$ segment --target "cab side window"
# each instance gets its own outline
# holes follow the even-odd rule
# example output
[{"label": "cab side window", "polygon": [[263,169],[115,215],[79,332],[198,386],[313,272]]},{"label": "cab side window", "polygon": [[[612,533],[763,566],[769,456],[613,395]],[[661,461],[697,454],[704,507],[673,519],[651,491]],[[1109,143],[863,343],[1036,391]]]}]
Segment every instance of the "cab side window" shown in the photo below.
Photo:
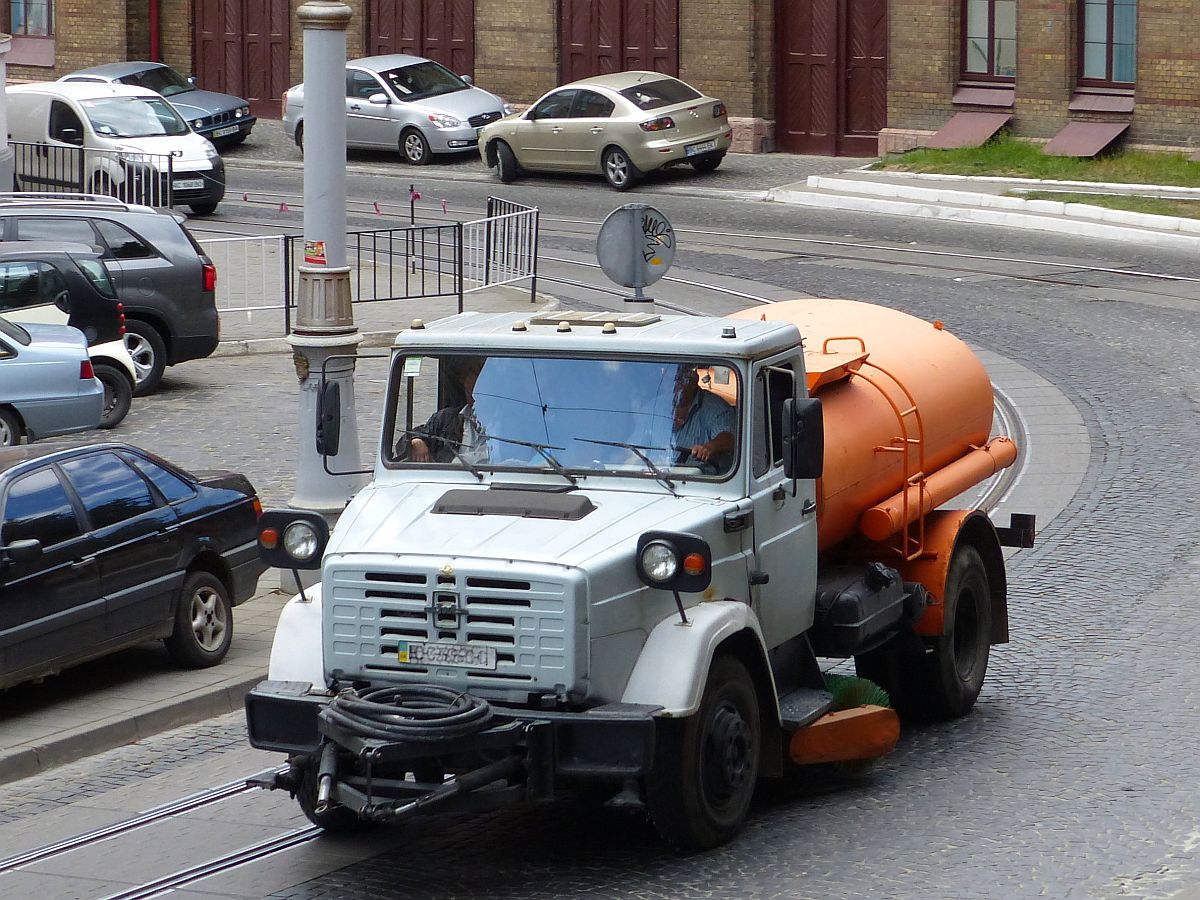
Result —
[{"label": "cab side window", "polygon": [[82,147],[84,130],[81,119],[69,105],[59,100],[54,100],[51,104],[49,124],[49,135],[52,139]]},{"label": "cab side window", "polygon": [[572,118],[608,118],[612,113],[615,107],[614,103],[602,95],[593,91],[585,90],[579,90],[572,111]]},{"label": "cab side window", "polygon": [[5,504],[3,525],[0,529],[0,544],[6,545],[18,540],[39,539],[46,548],[81,535],[81,531],[74,508],[54,469],[48,467],[17,479],[10,490]]},{"label": "cab side window", "polygon": [[577,93],[575,89],[556,92],[545,98],[536,105],[533,110],[533,116],[538,119],[551,118],[566,118],[570,116],[573,102]]},{"label": "cab side window", "polygon": [[752,415],[752,462],[754,477],[761,477],[783,464],[782,420],[784,401],[795,396],[793,367],[789,364],[780,366],[765,366],[759,369],[755,376]]},{"label": "cab side window", "polygon": [[156,502],[145,480],[113,453],[103,453],[65,462],[61,465],[83,503],[94,530],[106,527],[155,509]]}]

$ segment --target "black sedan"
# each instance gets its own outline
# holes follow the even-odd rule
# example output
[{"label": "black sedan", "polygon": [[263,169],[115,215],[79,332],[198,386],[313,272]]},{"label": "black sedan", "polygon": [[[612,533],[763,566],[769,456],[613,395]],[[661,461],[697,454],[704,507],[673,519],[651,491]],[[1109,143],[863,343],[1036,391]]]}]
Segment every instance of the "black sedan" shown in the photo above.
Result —
[{"label": "black sedan", "polygon": [[262,507],[250,482],[239,473],[217,472],[192,475],[144,450],[120,443],[104,443],[69,449],[19,447],[0,449],[0,688],[61,671],[67,667],[146,641],[163,638],[170,654],[182,667],[203,668],[223,660],[232,641],[232,608],[250,598],[265,567],[256,553],[256,525]]}]

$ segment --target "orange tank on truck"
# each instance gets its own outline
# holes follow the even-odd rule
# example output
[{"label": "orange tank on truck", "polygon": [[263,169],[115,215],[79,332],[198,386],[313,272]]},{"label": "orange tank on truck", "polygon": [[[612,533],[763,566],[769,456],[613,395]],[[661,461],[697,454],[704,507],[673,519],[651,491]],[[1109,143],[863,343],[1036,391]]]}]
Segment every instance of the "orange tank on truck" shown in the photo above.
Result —
[{"label": "orange tank on truck", "polygon": [[992,386],[982,362],[963,341],[946,331],[940,322],[931,322],[885,307],[851,300],[803,299],[737,312],[731,317],[791,321],[804,337],[809,394],[822,400],[825,432],[824,472],[818,487],[819,547],[826,550],[856,533],[872,541],[887,540],[913,521],[1015,462],[1018,446],[1004,435],[989,441],[994,409]]}]

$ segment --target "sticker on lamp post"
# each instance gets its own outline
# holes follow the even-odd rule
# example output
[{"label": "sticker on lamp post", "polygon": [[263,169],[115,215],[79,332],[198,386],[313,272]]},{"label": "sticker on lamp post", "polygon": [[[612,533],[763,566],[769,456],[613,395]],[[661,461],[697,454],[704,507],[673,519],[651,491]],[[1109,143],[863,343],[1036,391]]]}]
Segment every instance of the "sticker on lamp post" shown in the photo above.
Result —
[{"label": "sticker on lamp post", "polygon": [[597,241],[597,255],[601,268],[609,279],[618,284],[633,289],[635,294],[625,298],[627,302],[653,302],[653,298],[646,296],[642,290],[663,277],[672,264],[676,247],[674,230],[663,213],[646,204],[632,203],[618,208],[607,216],[600,230]]},{"label": "sticker on lamp post", "polygon": [[304,253],[304,261],[308,264],[316,264],[323,265],[327,264],[326,249],[326,242],[322,240],[310,240],[305,242]]}]

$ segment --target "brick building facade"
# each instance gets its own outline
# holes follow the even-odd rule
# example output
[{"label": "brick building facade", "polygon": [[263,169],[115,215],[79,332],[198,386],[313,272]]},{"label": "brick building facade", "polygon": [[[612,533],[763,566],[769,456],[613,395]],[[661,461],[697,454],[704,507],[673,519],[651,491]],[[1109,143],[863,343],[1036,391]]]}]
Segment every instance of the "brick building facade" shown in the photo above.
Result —
[{"label": "brick building facade", "polygon": [[[345,0],[354,14],[346,37],[350,58],[380,50],[380,21],[429,23],[431,9],[452,16],[453,28],[466,29],[474,80],[520,106],[565,80],[567,49],[584,51],[582,70],[630,67],[629,44],[654,44],[655,65],[726,101],[735,125],[735,150],[870,154],[921,145],[958,111],[1001,111],[1011,115],[1010,127],[1020,136],[1048,139],[1071,120],[1127,121],[1132,143],[1178,147],[1200,144],[1200,57],[1190,38],[1200,17],[1200,0]],[[202,85],[252,98],[260,114],[277,114],[281,89],[302,80],[302,36],[294,15],[303,0],[52,0],[51,35],[22,34],[15,28],[9,80],[47,80],[85,66],[122,59],[157,57],[185,73],[196,72]],[[1080,37],[1082,10],[1108,10],[1110,30],[1126,28],[1131,8],[1136,18],[1136,64],[1117,40],[1115,79],[1081,78],[1085,55],[1094,67],[1103,48]],[[270,10],[280,52],[244,51],[262,10]],[[422,50],[424,38],[396,26],[390,50]],[[205,49],[200,20],[221,23],[223,44]],[[46,0],[0,0],[12,25],[17,10]],[[264,83],[253,78],[264,66],[277,71]],[[157,37],[151,34],[152,11],[158,20]]]}]

